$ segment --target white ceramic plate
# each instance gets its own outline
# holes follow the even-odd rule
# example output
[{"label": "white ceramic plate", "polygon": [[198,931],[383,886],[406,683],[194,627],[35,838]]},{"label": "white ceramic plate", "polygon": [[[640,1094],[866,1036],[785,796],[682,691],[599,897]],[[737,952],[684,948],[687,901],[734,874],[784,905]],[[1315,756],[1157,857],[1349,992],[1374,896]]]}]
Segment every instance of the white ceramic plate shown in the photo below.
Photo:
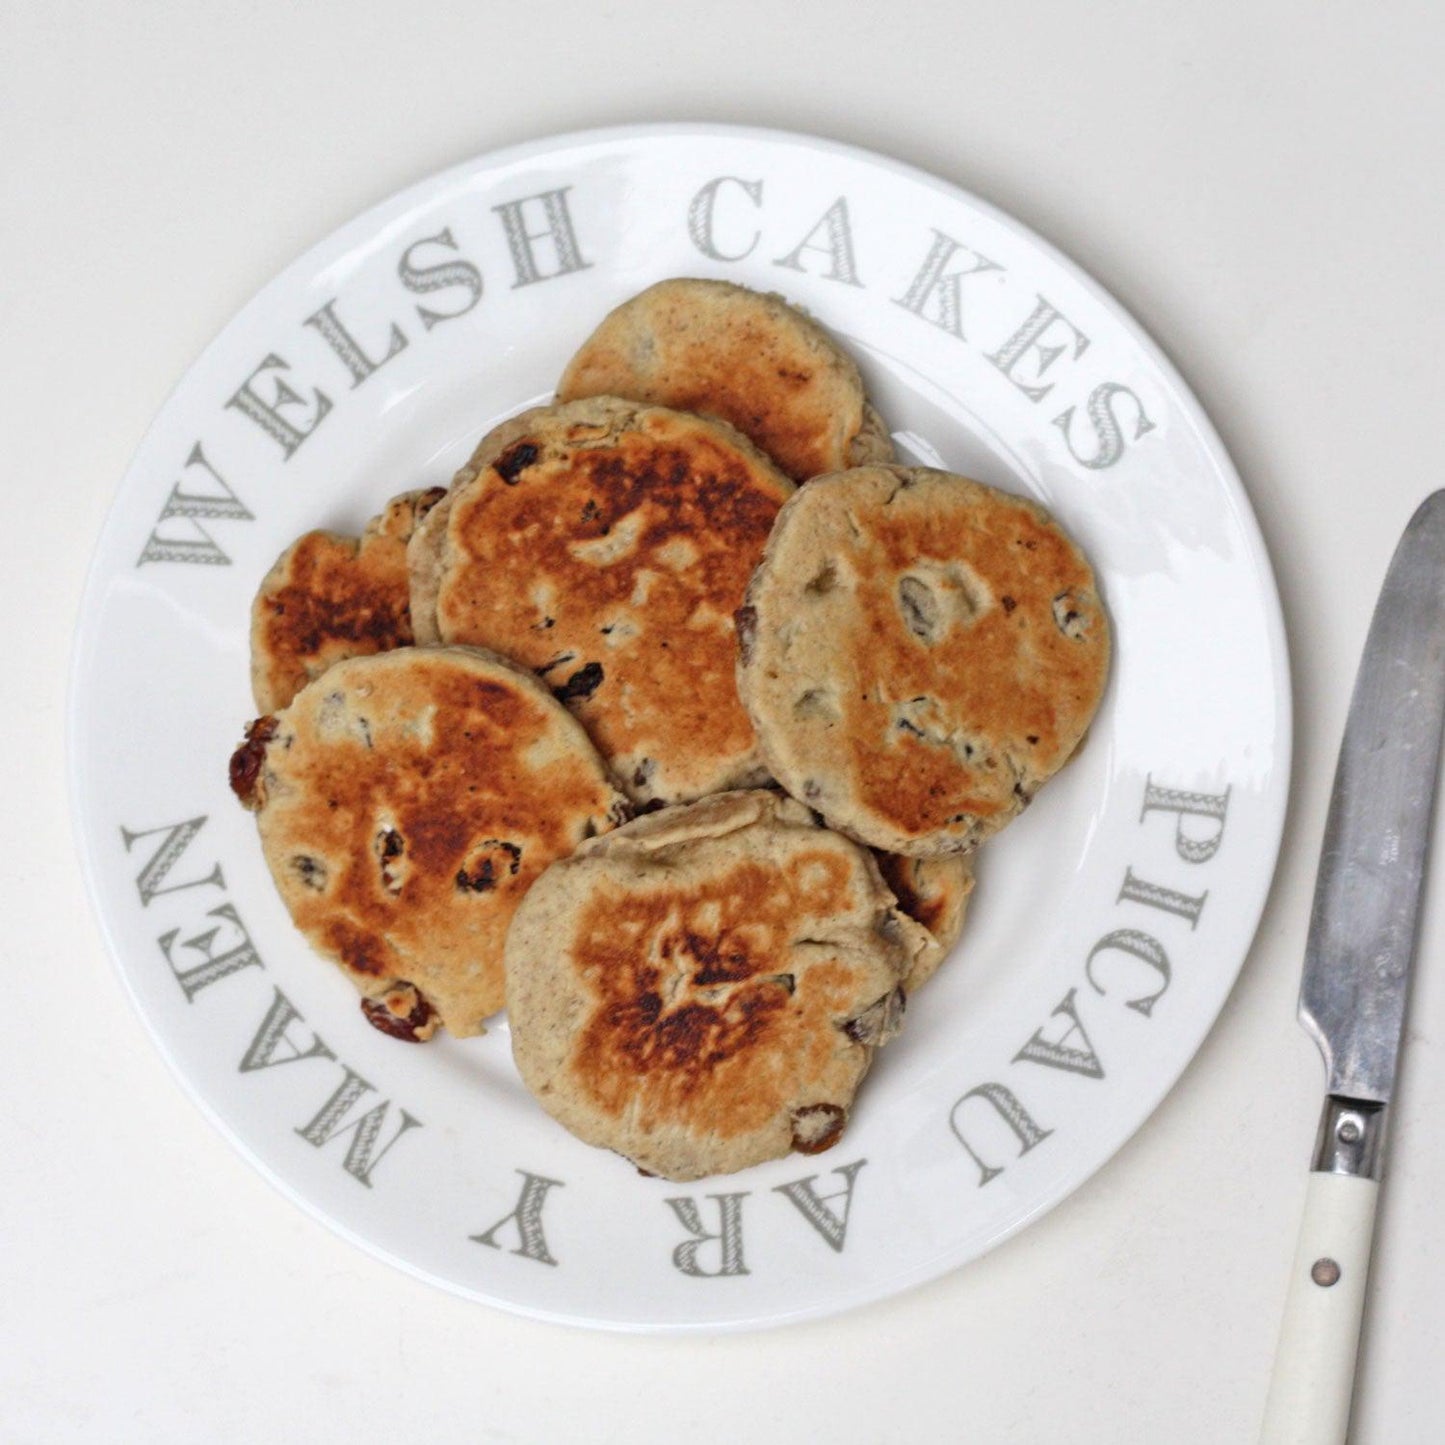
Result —
[{"label": "white ceramic plate", "polygon": [[[488,156],[423,182],[343,227],[266,286],[190,369],[144,440],[104,529],[85,598],[75,660],[70,737],[78,832],[97,909],[119,969],[163,1052],[204,1110],[252,1163],[322,1221],[386,1259],[462,1294],[541,1317],[622,1328],[740,1328],[823,1314],[890,1294],[975,1257],[1070,1194],[1141,1125],[1184,1069],[1216,1016],[1245,956],[1273,870],[1286,799],[1290,735],[1286,650],[1270,568],[1239,481],[1197,403],[1137,325],[1095,284],[1023,227],[960,190],[889,160],[814,138],[711,126],[661,126],[579,134]],[[575,1142],[530,1100],[513,1069],[505,1023],[481,1039],[402,1046],[368,1027],[349,983],[308,951],[276,898],[251,820],[227,792],[226,759],[250,715],[246,629],[251,594],[283,545],[314,526],[356,531],[392,492],[447,481],[487,427],[548,395],[568,356],[612,305],[668,275],[713,275],[787,294],[847,340],[904,453],[1040,498],[1082,542],[1097,568],[1115,627],[1116,663],[1103,709],[1080,756],[982,856],[964,945],[910,1008],[906,1031],[881,1055],[837,1148],[686,1186],[643,1177],[621,1159]]]}]

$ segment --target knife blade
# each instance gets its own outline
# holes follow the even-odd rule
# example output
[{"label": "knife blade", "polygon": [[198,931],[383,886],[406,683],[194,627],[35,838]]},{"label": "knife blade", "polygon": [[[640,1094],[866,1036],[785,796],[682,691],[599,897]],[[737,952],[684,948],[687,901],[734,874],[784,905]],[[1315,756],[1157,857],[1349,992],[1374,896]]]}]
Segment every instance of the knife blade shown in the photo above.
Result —
[{"label": "knife blade", "polygon": [[1339,1445],[1347,1429],[1387,1114],[1397,1076],[1445,718],[1445,493],[1442,489],[1421,503],[1398,544],[1373,615],[1347,718],[1324,835],[1299,1002],[1299,1020],[1319,1045],[1327,1070],[1327,1088],[1261,1440],[1267,1445]]},{"label": "knife blade", "polygon": [[1445,710],[1445,493],[1437,492],[1418,509],[1396,550],[1375,611],[1350,708],[1325,831],[1299,1004],[1300,1020],[1318,1042],[1328,1070],[1328,1094],[1386,1105],[1394,1086]]}]

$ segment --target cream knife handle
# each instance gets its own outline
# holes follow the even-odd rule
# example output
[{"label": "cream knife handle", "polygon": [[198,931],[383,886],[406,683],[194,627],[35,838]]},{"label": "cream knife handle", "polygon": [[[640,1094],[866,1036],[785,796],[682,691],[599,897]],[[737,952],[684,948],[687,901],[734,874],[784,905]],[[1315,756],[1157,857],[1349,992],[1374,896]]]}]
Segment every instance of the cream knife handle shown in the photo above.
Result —
[{"label": "cream knife handle", "polygon": [[1339,1173],[1311,1172],[1260,1442],[1264,1445],[1342,1445],[1346,1438],[1379,1185],[1371,1178]]}]

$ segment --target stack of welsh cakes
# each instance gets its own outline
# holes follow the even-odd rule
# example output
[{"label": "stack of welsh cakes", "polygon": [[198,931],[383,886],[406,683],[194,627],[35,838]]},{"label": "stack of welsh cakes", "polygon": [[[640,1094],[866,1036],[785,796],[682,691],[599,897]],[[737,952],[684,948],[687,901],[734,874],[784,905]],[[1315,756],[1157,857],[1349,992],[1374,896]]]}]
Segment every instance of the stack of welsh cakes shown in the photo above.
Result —
[{"label": "stack of welsh cakes", "polygon": [[1090,568],[1076,546],[1036,504],[945,472],[895,465],[887,426],[866,397],[857,365],[816,323],[781,300],[718,281],[671,280],[652,287],[608,315],[563,371],[555,404],[516,415],[485,436],[449,488],[398,496],[358,539],[314,531],[290,546],[263,581],[252,611],[253,686],[260,714],[231,760],[231,786],[256,815],[267,863],[299,929],[358,986],[367,1019],[398,1040],[477,1034],[505,1006],[516,1065],[538,1102],[577,1136],[671,1179],[686,1180],[836,1143],[875,1051],[898,1033],[907,1003],[959,938],[977,845],[1015,817],[1082,741],[1108,673],[1109,632]]}]

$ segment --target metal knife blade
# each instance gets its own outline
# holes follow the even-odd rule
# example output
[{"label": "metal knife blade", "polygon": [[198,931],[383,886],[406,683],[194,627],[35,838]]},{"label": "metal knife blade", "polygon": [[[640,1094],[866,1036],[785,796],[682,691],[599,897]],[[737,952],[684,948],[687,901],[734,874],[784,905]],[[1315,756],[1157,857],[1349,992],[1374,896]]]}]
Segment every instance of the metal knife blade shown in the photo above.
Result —
[{"label": "metal knife blade", "polygon": [[1372,620],[1349,710],[1326,827],[1309,933],[1299,1006],[1300,1020],[1319,1044],[1329,1074],[1328,1093],[1342,1099],[1388,1104],[1395,1081],[1445,714],[1445,489],[1428,497],[1411,519],[1394,554]]}]

